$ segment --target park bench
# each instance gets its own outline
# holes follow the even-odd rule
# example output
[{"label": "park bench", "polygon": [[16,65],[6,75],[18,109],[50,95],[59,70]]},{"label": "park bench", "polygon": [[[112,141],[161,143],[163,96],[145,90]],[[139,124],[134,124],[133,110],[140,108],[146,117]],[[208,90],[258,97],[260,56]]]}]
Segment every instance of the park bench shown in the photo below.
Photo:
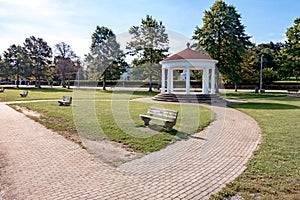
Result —
[{"label": "park bench", "polygon": [[298,93],[299,91],[299,89],[287,89],[287,92],[290,93],[295,92],[293,93]]},{"label": "park bench", "polygon": [[22,97],[27,97],[28,96],[28,92],[29,91],[25,90],[19,95]]},{"label": "park bench", "polygon": [[58,101],[59,105],[60,106],[65,105],[66,106],[70,106],[72,102],[72,97],[67,96],[63,96],[63,98],[62,99]]},{"label": "park bench", "polygon": [[147,115],[140,115],[141,119],[144,121],[144,125],[147,126],[148,126],[151,119],[156,120],[163,121],[167,131],[171,131],[173,127],[176,123],[178,114],[178,111],[165,109],[161,108],[154,107],[150,107],[147,113]]},{"label": "park bench", "polygon": [[0,90],[0,92],[4,92],[5,88],[1,87]]}]

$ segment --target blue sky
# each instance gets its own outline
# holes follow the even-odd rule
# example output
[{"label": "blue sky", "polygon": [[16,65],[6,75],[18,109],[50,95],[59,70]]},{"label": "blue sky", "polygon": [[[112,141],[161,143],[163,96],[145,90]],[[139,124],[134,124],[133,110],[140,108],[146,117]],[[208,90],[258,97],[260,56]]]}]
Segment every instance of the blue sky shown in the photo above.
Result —
[{"label": "blue sky", "polygon": [[[129,39],[126,33],[131,25],[139,25],[142,19],[148,14],[152,16],[157,20],[163,22],[170,34],[170,47],[173,52],[185,47],[185,45],[192,36],[196,26],[202,26],[202,19],[204,11],[209,9],[215,1],[211,0],[117,0],[108,1],[99,0],[0,0],[0,55],[12,44],[22,44],[26,38],[32,35],[43,38],[52,47],[59,42],[63,41],[70,45],[77,55],[83,59],[85,54],[89,51],[91,36],[97,25],[110,27],[119,37],[123,48]],[[269,42],[271,41],[276,42],[285,40],[285,31],[293,25],[293,20],[300,16],[300,0],[225,0],[227,4],[234,5],[242,17],[242,22],[246,27],[246,33],[252,37],[252,41],[256,43]]]}]

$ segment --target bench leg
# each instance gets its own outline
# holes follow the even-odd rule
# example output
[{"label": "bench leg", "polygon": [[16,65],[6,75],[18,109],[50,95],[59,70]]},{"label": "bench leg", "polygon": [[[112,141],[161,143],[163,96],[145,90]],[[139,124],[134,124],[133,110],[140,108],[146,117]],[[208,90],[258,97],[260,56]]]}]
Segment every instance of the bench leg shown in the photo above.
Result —
[{"label": "bench leg", "polygon": [[173,122],[167,122],[169,121],[165,122],[166,130],[168,132],[169,132],[173,130],[173,126],[176,124]]},{"label": "bench leg", "polygon": [[147,126],[148,126],[150,121],[151,121],[151,119],[146,117],[141,116],[141,119],[144,121],[144,125]]}]

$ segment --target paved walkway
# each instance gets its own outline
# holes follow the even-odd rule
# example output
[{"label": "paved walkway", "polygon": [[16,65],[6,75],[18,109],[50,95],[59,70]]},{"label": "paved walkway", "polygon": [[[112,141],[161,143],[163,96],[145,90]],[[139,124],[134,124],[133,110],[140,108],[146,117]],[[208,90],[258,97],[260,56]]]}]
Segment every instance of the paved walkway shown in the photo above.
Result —
[{"label": "paved walkway", "polygon": [[215,193],[245,170],[245,165],[260,142],[261,138],[260,130],[256,122],[248,116],[234,109],[211,106],[218,118],[208,128],[189,139],[178,142],[160,151],[148,155],[115,168],[104,163],[93,160],[90,154],[76,144],[51,131],[4,104],[0,104],[0,119],[1,123],[0,144],[0,172],[2,184],[0,188],[2,199],[111,199],[208,199],[211,194]]}]

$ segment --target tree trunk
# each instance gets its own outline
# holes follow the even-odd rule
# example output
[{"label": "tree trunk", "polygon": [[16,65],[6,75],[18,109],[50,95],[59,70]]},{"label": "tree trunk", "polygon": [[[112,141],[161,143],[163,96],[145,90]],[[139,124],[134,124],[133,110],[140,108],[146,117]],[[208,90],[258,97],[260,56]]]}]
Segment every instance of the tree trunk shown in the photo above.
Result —
[{"label": "tree trunk", "polygon": [[147,91],[152,92],[152,72],[149,77],[149,90]]},{"label": "tree trunk", "polygon": [[38,76],[37,83],[36,82],[36,87],[41,88],[41,80],[40,76]]},{"label": "tree trunk", "polygon": [[66,88],[66,83],[65,79],[66,81],[66,76],[64,72],[62,74],[62,84],[61,84],[63,88]]},{"label": "tree trunk", "polygon": [[106,78],[104,76],[103,81],[103,90],[106,91]]},{"label": "tree trunk", "polygon": [[17,75],[16,86],[18,89],[19,87],[19,75]]},{"label": "tree trunk", "polygon": [[237,92],[237,84],[236,83],[234,84],[235,92]]},{"label": "tree trunk", "polygon": [[66,83],[65,79],[62,79],[62,83],[61,84],[63,88],[66,88]]},{"label": "tree trunk", "polygon": [[70,78],[68,76],[68,89],[70,89]]}]

